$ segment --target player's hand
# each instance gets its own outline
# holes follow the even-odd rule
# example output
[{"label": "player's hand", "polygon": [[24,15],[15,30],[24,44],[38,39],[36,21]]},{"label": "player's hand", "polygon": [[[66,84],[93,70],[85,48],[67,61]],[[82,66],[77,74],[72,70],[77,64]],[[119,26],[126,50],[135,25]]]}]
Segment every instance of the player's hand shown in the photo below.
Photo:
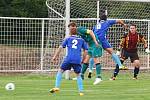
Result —
[{"label": "player's hand", "polygon": [[55,56],[53,56],[52,61],[56,61],[57,57]]},{"label": "player's hand", "polygon": [[145,52],[148,54],[150,54],[150,50],[147,48],[146,47]]},{"label": "player's hand", "polygon": [[124,28],[127,29],[128,29],[128,25],[126,24],[124,24]]},{"label": "player's hand", "polygon": [[121,54],[120,51],[117,51],[116,54],[118,56]]}]

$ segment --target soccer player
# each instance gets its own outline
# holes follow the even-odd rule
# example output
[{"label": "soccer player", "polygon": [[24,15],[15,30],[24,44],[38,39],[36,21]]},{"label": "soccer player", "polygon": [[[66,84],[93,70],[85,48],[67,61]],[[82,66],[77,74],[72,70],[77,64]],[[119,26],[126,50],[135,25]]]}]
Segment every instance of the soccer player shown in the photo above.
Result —
[{"label": "soccer player", "polygon": [[108,28],[112,26],[113,24],[117,24],[118,23],[122,25],[126,28],[127,28],[127,25],[125,24],[124,23],[122,20],[107,20],[107,15],[103,14],[100,16],[100,21],[97,25],[93,27],[93,32],[97,35],[99,40],[102,45],[103,49],[107,51],[112,57],[115,62],[115,63],[119,65],[119,68],[123,68],[123,66],[120,61],[119,57],[113,52],[113,48],[112,47],[108,41],[106,37],[106,36],[108,33],[107,32]]},{"label": "soccer player", "polygon": [[[121,52],[121,56],[120,58],[123,65],[123,63],[129,56],[132,64],[133,62],[134,68],[134,74],[133,79],[137,79],[137,77],[139,72],[140,64],[138,55],[137,51],[138,51],[137,47],[138,43],[142,42],[144,44],[145,52],[148,53],[149,51],[147,47],[147,43],[143,35],[142,35],[136,31],[137,29],[135,24],[131,24],[130,26],[129,33],[124,34],[124,36],[123,36],[121,41],[120,44],[119,48],[123,50]],[[115,70],[114,71],[113,78],[112,76],[110,80],[115,80],[117,75],[118,75],[119,71],[119,67],[117,63]],[[117,51],[117,55],[120,55],[120,51]]]},{"label": "soccer player", "polygon": [[102,56],[103,52],[103,50],[100,43],[96,41],[98,41],[98,39],[96,35],[95,36],[92,30],[87,29],[84,27],[78,27],[78,35],[79,35],[87,42],[89,47],[88,50],[88,54],[83,62],[82,66],[81,75],[82,79],[84,79],[84,75],[89,65],[89,61],[91,57],[92,58],[94,59],[94,63],[96,67],[96,78],[93,84],[95,85],[101,82],[102,81],[101,76],[101,66],[100,62],[98,58]]},{"label": "soccer player", "polygon": [[70,32],[70,36],[64,39],[63,43],[62,44],[56,52],[53,58],[53,60],[57,60],[55,59],[57,58],[59,53],[60,53],[61,49],[67,47],[67,51],[68,51],[66,56],[63,61],[59,70],[57,73],[56,77],[55,88],[53,88],[49,91],[52,93],[56,93],[55,92],[59,91],[59,89],[62,77],[62,73],[66,70],[71,70],[69,69],[73,68],[75,73],[76,73],[77,77],[77,82],[79,91],[79,95],[81,96],[84,95],[83,92],[83,88],[81,74],[80,76],[81,68],[81,57],[82,47],[83,49],[83,61],[85,57],[85,56],[87,53],[88,47],[85,41],[81,38],[77,36],[77,30],[76,23],[71,23],[68,25]]}]

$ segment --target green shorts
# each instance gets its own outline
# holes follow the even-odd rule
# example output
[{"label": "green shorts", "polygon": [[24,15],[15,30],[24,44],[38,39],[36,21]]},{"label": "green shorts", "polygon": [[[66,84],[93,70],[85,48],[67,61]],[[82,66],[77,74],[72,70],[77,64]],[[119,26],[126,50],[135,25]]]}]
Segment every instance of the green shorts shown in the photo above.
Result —
[{"label": "green shorts", "polygon": [[101,46],[97,47],[94,43],[93,45],[89,45],[88,51],[88,55],[95,58],[97,57],[101,57],[103,54],[103,48]]}]

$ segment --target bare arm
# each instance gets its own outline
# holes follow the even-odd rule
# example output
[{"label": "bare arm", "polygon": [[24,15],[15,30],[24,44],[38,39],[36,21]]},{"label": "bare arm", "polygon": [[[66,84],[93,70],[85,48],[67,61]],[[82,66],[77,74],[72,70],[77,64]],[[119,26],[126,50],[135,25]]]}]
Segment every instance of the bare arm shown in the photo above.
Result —
[{"label": "bare arm", "polygon": [[59,46],[59,47],[55,53],[52,59],[52,60],[56,60],[56,59],[60,53],[63,48],[61,47],[63,46]]},{"label": "bare arm", "polygon": [[83,50],[83,56],[82,63],[85,59],[87,54],[87,50]]},{"label": "bare arm", "polygon": [[92,30],[88,30],[90,35],[94,41],[97,47],[98,45],[99,47],[99,44],[96,39],[95,35]]},{"label": "bare arm", "polygon": [[125,21],[120,20],[116,20],[117,23],[123,25],[125,29],[126,28],[127,30],[127,25],[123,22]]}]

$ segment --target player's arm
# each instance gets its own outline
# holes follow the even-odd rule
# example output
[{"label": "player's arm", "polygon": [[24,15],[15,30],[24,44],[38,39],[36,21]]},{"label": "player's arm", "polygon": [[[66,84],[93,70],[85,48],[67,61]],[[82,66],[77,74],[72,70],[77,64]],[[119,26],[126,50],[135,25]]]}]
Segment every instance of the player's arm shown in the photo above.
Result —
[{"label": "player's arm", "polygon": [[117,55],[119,56],[121,54],[120,50],[121,52],[121,50],[124,46],[125,41],[125,37],[122,37],[120,41],[119,47],[118,48],[116,54]]},{"label": "player's arm", "polygon": [[55,53],[52,59],[52,60],[56,60],[56,59],[60,53],[63,48],[64,47],[60,46],[59,47]]},{"label": "player's arm", "polygon": [[123,27],[127,29],[128,28],[126,24],[125,25],[124,21],[120,20],[116,20],[116,23],[121,24],[123,26],[125,26]]},{"label": "player's arm", "polygon": [[99,44],[96,39],[94,32],[91,30],[87,30],[87,33],[89,33],[96,45],[97,46],[99,46]]},{"label": "player's arm", "polygon": [[62,43],[60,47],[59,45],[59,47],[55,53],[52,59],[52,60],[56,60],[56,59],[62,50],[62,49],[66,47],[67,43],[67,38],[65,38]]},{"label": "player's arm", "polygon": [[148,50],[148,45],[146,40],[143,35],[139,35],[140,41],[144,44],[145,52],[149,54],[150,52],[149,48]]},{"label": "player's arm", "polygon": [[82,62],[85,60],[87,53],[88,55],[87,51],[88,53],[87,49],[88,51],[88,46],[86,42],[83,40],[83,45],[82,46],[83,50],[83,54],[82,57],[83,55]]}]

